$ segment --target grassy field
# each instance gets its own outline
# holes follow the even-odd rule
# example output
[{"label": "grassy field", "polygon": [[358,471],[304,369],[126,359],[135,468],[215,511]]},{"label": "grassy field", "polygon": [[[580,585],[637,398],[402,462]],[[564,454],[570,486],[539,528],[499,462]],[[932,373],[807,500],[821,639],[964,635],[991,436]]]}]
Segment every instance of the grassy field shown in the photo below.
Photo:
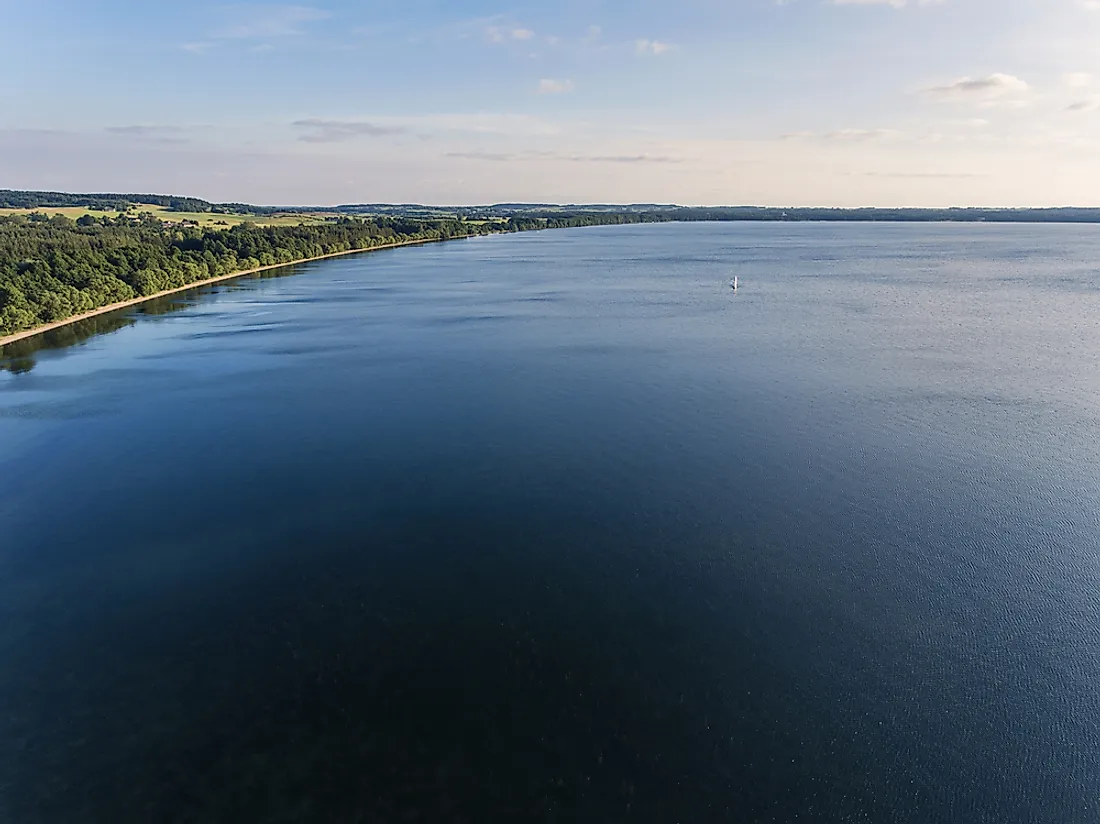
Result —
[{"label": "grassy field", "polygon": [[[161,206],[145,204],[136,204],[132,214],[140,212],[150,212],[160,219],[171,222],[194,221],[201,226],[212,226],[216,228],[223,228],[245,222],[250,222],[260,225],[292,225],[324,223],[331,215],[316,213],[278,213],[269,215],[222,214],[203,212],[173,212]],[[86,214],[101,216],[117,217],[119,212],[111,210],[98,210],[81,207],[44,207],[36,209],[0,209],[0,216],[6,215],[29,214],[35,212],[51,215],[63,215],[74,220]]]}]

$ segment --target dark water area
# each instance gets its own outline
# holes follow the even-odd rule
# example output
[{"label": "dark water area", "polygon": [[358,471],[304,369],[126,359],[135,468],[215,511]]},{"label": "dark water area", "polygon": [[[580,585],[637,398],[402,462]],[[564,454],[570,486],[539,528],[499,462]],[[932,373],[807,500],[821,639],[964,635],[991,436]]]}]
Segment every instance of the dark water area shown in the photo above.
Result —
[{"label": "dark water area", "polygon": [[685,224],[560,230],[387,251],[299,266],[290,277],[249,278],[168,300],[162,309],[107,319],[106,333],[8,353],[0,393],[0,822],[502,822],[1100,822],[1100,227],[1009,225]]}]

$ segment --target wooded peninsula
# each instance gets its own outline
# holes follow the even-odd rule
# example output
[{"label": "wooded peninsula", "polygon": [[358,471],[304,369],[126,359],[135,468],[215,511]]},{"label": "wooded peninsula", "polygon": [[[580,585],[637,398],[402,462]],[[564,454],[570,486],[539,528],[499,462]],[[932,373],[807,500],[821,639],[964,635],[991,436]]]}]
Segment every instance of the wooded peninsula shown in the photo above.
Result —
[{"label": "wooded peninsula", "polygon": [[648,222],[761,220],[1075,222],[1100,222],[1100,209],[860,209],[732,207],[684,207],[657,204],[564,206],[545,204],[504,204],[476,207],[435,207],[414,205],[364,204],[330,207],[265,207],[234,203],[217,204],[194,198],[156,195],[80,194],[0,190],[0,338],[58,323],[108,307],[241,272],[378,247],[537,229]]},{"label": "wooded peninsula", "polygon": [[87,214],[74,220],[64,214],[35,213],[0,215],[0,337],[38,328],[110,306],[240,272],[359,250],[520,230],[641,221],[641,215],[561,215],[541,220],[470,221],[464,218],[435,219],[382,216],[363,217],[339,216],[318,224],[268,225],[247,221],[229,227],[201,226],[193,221],[174,222],[149,212],[123,213],[116,216]]}]

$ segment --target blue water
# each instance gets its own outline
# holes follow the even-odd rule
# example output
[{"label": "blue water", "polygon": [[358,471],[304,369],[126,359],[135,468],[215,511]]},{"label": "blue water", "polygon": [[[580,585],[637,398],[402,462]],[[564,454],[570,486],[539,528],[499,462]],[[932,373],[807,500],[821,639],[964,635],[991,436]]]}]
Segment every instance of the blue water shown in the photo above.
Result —
[{"label": "blue water", "polygon": [[582,821],[723,822],[1100,822],[1100,226],[693,224],[579,229],[486,238],[332,260],[184,295],[76,345],[10,357],[0,395],[0,822]]}]

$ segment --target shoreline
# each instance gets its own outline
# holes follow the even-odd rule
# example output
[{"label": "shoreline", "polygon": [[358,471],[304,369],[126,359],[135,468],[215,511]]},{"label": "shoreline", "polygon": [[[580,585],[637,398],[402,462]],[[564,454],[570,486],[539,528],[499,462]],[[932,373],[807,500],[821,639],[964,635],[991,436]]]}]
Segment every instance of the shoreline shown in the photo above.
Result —
[{"label": "shoreline", "polygon": [[263,266],[221,275],[148,295],[112,304],[29,330],[16,333],[0,338],[0,347],[76,323],[93,317],[133,306],[159,298],[196,288],[254,274],[259,272],[342,256],[431,243],[437,243],[474,237],[474,234],[443,239],[437,238],[411,240],[359,249],[352,249],[319,256]]}]

